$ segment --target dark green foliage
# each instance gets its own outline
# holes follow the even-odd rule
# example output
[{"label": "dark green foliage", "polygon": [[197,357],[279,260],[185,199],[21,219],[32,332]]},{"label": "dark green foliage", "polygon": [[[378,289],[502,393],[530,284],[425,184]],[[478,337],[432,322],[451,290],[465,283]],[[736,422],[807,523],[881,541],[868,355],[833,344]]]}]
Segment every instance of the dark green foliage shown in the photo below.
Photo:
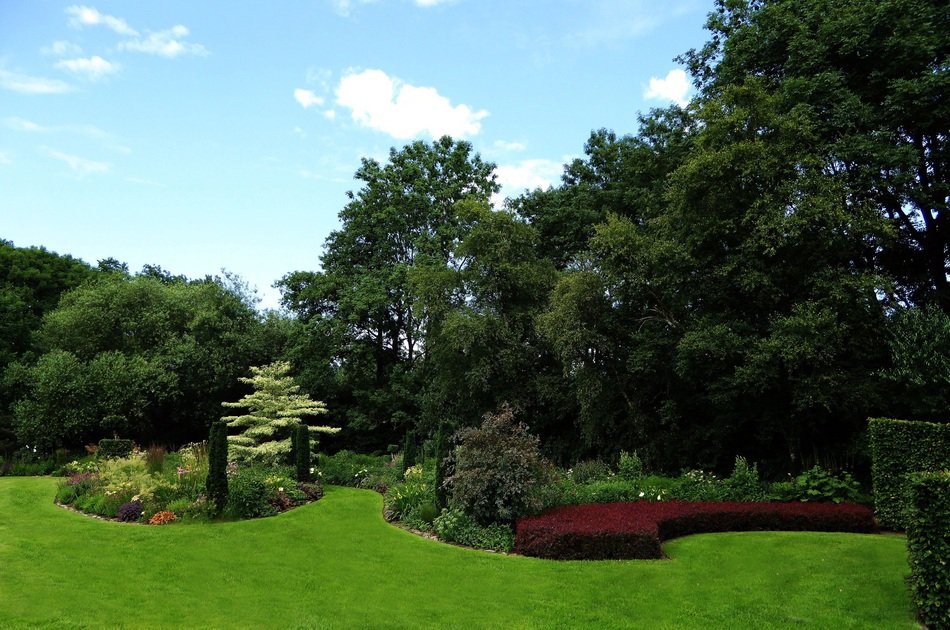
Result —
[{"label": "dark green foliage", "polygon": [[229,481],[227,511],[232,516],[242,518],[253,518],[271,516],[279,512],[269,501],[270,496],[265,479],[274,473],[270,468],[253,466],[241,466],[238,471]]},{"label": "dark green foliage", "polygon": [[645,468],[643,463],[636,451],[629,453],[625,451],[621,451],[617,472],[618,477],[630,481],[638,481],[645,473]]},{"label": "dark green foliage", "polygon": [[571,469],[571,475],[574,481],[579,484],[584,484],[592,482],[605,480],[611,476],[611,471],[609,466],[603,461],[598,459],[580,461],[573,465]]},{"label": "dark green foliage", "polygon": [[129,439],[101,439],[98,444],[97,456],[101,458],[122,458],[130,455],[133,447],[133,441]]},{"label": "dark green foliage", "polygon": [[433,529],[440,539],[444,541],[474,548],[508,552],[514,547],[514,533],[509,525],[494,523],[482,526],[462,511],[453,509],[444,509],[441,514],[433,520]]},{"label": "dark green foliage", "polygon": [[340,485],[373,489],[383,493],[392,485],[402,480],[403,475],[400,467],[396,466],[393,459],[389,456],[362,455],[346,450],[342,450],[333,455],[321,454],[317,457],[316,466],[319,472],[319,481],[326,484]]},{"label": "dark green foliage", "polygon": [[909,503],[905,514],[909,557],[911,569],[911,584],[915,602],[923,622],[932,630],[945,630],[950,628],[950,469],[939,472],[915,473],[908,476]]},{"label": "dark green foliage", "polygon": [[229,492],[227,471],[228,461],[227,428],[226,423],[220,421],[212,424],[210,431],[208,445],[208,472],[206,480],[206,490],[208,499],[213,505],[217,512],[222,512],[228,503]]},{"label": "dark green foliage", "polygon": [[817,465],[800,474],[790,481],[770,484],[769,493],[772,499],[786,501],[819,502],[831,502],[835,503],[856,502],[860,497],[860,486],[847,471],[837,476]]},{"label": "dark green foliage", "polygon": [[756,463],[751,464],[743,457],[737,455],[733,471],[730,476],[722,481],[724,500],[733,501],[760,501],[766,497],[766,491],[760,480]]},{"label": "dark green foliage", "polygon": [[417,446],[416,435],[414,431],[410,431],[406,433],[404,446],[403,450],[402,469],[403,474],[405,474],[406,470],[417,463]]},{"label": "dark green foliage", "polygon": [[435,462],[435,466],[434,489],[436,501],[436,507],[440,510],[447,506],[448,494],[444,486],[448,463],[449,451],[445,423],[439,423],[435,438],[434,450]]},{"label": "dark green foliage", "polygon": [[869,436],[872,464],[872,475],[875,509],[878,520],[883,526],[902,529],[907,526],[905,511],[907,505],[906,474],[911,473],[945,470],[950,467],[950,424],[940,424],[877,418],[869,420]]},{"label": "dark green foliage", "polygon": [[451,505],[462,510],[480,524],[511,523],[520,515],[530,513],[539,506],[538,490],[548,478],[551,466],[541,457],[538,438],[529,433],[525,424],[515,422],[514,410],[506,406],[497,413],[486,415],[480,427],[461,429],[457,435],[458,445],[454,452],[454,472],[446,481],[450,491]]},{"label": "dark green foliage", "polygon": [[295,468],[296,478],[298,482],[307,482],[311,481],[311,451],[310,434],[308,426],[301,424],[296,427],[293,434],[292,447]]}]

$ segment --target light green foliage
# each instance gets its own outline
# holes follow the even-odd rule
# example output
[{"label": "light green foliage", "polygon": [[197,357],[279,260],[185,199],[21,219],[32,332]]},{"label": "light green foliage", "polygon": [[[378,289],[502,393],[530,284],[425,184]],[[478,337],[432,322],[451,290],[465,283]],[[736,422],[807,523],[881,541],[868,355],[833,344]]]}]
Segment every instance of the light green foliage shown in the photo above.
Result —
[{"label": "light green foliage", "polygon": [[[291,452],[291,436],[295,428],[305,423],[304,417],[326,414],[326,406],[321,402],[311,400],[308,395],[300,392],[300,388],[289,375],[291,367],[288,362],[277,362],[264,366],[251,368],[252,376],[239,378],[240,382],[253,386],[254,392],[243,397],[240,401],[222,403],[224,407],[249,409],[249,414],[222,417],[229,427],[241,429],[237,435],[228,435],[229,459],[239,461],[253,461],[273,464],[286,462]],[[321,433],[326,434],[337,433],[340,429],[327,426],[308,426],[311,436]]]},{"label": "light green foliage", "polygon": [[384,496],[385,512],[387,519],[405,521],[419,511],[435,503],[434,480],[434,468],[416,464],[405,471],[403,481],[392,485],[386,492]]},{"label": "light green foliage", "polygon": [[638,481],[645,473],[645,468],[643,463],[636,451],[629,453],[626,451],[621,451],[618,465],[617,476],[628,481]]}]

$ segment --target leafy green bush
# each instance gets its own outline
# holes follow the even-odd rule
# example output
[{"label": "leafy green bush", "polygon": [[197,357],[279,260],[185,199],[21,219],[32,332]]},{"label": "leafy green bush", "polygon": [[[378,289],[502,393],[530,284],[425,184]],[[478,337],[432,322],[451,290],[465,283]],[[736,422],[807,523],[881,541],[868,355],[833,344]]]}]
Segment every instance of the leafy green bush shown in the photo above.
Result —
[{"label": "leafy green bush", "polygon": [[769,487],[768,498],[784,501],[808,501],[841,503],[846,502],[856,502],[861,497],[860,486],[849,473],[845,472],[838,477],[817,465],[812,468],[803,472],[789,482],[772,483]]},{"label": "leafy green bush", "polygon": [[402,470],[389,456],[360,455],[347,450],[343,450],[333,455],[320,454],[317,458],[316,467],[318,469],[320,481],[327,484],[369,488],[384,492],[387,487],[402,480]]},{"label": "leafy green bush", "polygon": [[441,540],[474,548],[508,552],[514,547],[514,533],[510,526],[496,523],[485,526],[479,524],[462,511],[454,509],[444,509],[440,515],[433,522],[433,529]]},{"label": "leafy green bush", "polygon": [[242,518],[251,518],[271,516],[277,513],[277,509],[269,502],[269,494],[267,482],[267,477],[271,475],[271,469],[252,465],[246,465],[241,467],[237,473],[229,480],[229,493],[226,511],[232,516]]},{"label": "leafy green bush", "polygon": [[625,451],[621,451],[618,465],[617,476],[628,481],[638,481],[645,475],[645,468],[643,463],[636,451],[629,453]]},{"label": "leafy green bush", "polygon": [[906,478],[907,473],[938,471],[950,468],[950,424],[905,421],[879,418],[869,420],[869,439],[872,462],[872,476],[875,509],[878,520],[884,527],[905,528],[907,523],[904,512],[907,505]]},{"label": "leafy green bush", "polygon": [[669,498],[690,501],[722,501],[724,490],[721,480],[713,474],[700,470],[690,470],[674,480],[669,490]]},{"label": "leafy green bush", "polygon": [[908,477],[909,503],[905,515],[907,527],[907,540],[911,571],[911,583],[914,600],[923,621],[930,628],[950,628],[950,469],[940,472],[928,472],[912,474]]},{"label": "leafy green bush", "polygon": [[423,505],[435,503],[434,482],[434,468],[424,469],[423,465],[415,465],[406,470],[403,482],[391,485],[384,496],[385,514],[388,520],[404,519]]},{"label": "leafy green bush", "polygon": [[121,458],[127,457],[132,453],[133,445],[132,440],[126,439],[101,439],[98,444],[97,454],[100,459]]},{"label": "leafy green bush", "polygon": [[579,484],[584,484],[596,481],[602,481],[607,479],[613,474],[609,466],[601,460],[597,459],[577,462],[570,471],[570,475],[575,482]]},{"label": "leafy green bush", "polygon": [[457,433],[459,443],[454,452],[454,473],[445,481],[450,489],[452,506],[460,509],[484,526],[494,522],[513,522],[519,515],[532,513],[539,506],[537,491],[550,476],[550,465],[541,457],[538,438],[530,434],[524,424],[515,422],[513,409],[505,405],[497,414],[486,414],[480,427],[462,429]]},{"label": "leafy green bush", "polygon": [[753,463],[751,467],[744,457],[737,456],[732,474],[722,481],[722,489],[721,494],[722,500],[731,501],[761,501],[765,499],[767,494],[763,485],[760,480],[757,465]]}]

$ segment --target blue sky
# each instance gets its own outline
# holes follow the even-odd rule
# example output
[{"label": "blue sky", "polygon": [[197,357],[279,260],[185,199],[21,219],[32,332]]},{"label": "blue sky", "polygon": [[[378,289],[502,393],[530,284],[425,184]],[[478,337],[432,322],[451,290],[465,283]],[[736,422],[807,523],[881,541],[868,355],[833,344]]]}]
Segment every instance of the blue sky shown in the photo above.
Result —
[{"label": "blue sky", "polygon": [[20,246],[39,245],[95,263],[110,256],[128,262],[133,271],[148,263],[192,277],[232,270],[257,287],[266,308],[278,305],[272,283],[290,270],[317,269],[324,239],[333,230],[362,155],[384,160],[390,147],[445,134],[470,141],[484,158],[498,164],[498,177],[508,195],[557,182],[564,162],[581,154],[590,130],[605,127],[624,134],[636,131],[636,113],[690,98],[688,81],[672,58],[706,41],[702,25],[713,4],[707,0],[511,0],[300,0],[275,3],[178,1],[73,3],[47,0],[3,0],[0,11],[0,236]]}]

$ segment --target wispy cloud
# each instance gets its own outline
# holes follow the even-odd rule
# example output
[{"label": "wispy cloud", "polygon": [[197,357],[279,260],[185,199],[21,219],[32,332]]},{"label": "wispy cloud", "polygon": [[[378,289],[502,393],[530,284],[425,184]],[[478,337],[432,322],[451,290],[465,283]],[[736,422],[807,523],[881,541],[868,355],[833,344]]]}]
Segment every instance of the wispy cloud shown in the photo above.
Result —
[{"label": "wispy cloud", "polygon": [[12,159],[8,154],[4,152],[0,152],[0,166],[8,166],[13,163]]},{"label": "wispy cloud", "polygon": [[673,69],[663,78],[652,77],[649,81],[649,85],[644,93],[644,98],[649,100],[670,101],[677,104],[681,107],[685,107],[688,103],[687,95],[690,89],[690,84],[684,70],[680,69]]},{"label": "wispy cloud", "polygon": [[119,44],[119,49],[173,58],[186,55],[204,56],[210,53],[203,45],[186,41],[184,40],[190,33],[189,29],[183,25],[176,25],[169,29],[161,31],[149,33],[147,37],[129,40]]},{"label": "wispy cloud", "polygon": [[112,169],[109,163],[91,160],[82,157],[68,154],[45,146],[38,149],[41,154],[64,163],[75,173],[81,176],[107,173]]},{"label": "wispy cloud", "polygon": [[62,60],[56,63],[56,67],[84,77],[91,80],[97,80],[115,73],[120,70],[120,65],[106,60],[99,56],[94,56],[87,58],[79,58]]},{"label": "wispy cloud", "polygon": [[40,50],[41,54],[48,56],[56,56],[79,55],[83,52],[79,45],[68,41],[60,40],[52,42],[49,46],[42,47]]},{"label": "wispy cloud", "polygon": [[494,149],[506,152],[517,152],[524,151],[526,147],[523,143],[517,142],[513,142],[502,140],[496,140],[492,145]]},{"label": "wispy cloud", "polygon": [[362,72],[349,72],[341,80],[336,89],[336,103],[350,110],[352,120],[362,126],[383,132],[397,139],[410,139],[424,134],[435,138],[444,135],[464,137],[477,135],[481,128],[481,120],[489,115],[486,110],[475,110],[464,104],[454,105],[434,88],[414,86],[389,76],[381,70],[366,70]]},{"label": "wispy cloud", "polygon": [[31,133],[47,133],[53,130],[38,124],[32,121],[16,117],[9,117],[4,119],[4,124],[9,128],[17,131]]},{"label": "wispy cloud", "polygon": [[138,32],[130,26],[124,19],[113,16],[100,13],[97,9],[83,5],[74,5],[67,8],[65,11],[70,17],[70,25],[77,28],[102,25],[121,35],[130,36],[137,36]]},{"label": "wispy cloud", "polygon": [[594,47],[636,38],[659,28],[671,18],[693,11],[706,11],[704,4],[696,0],[671,0],[661,3],[657,3],[650,0],[585,0],[584,4],[588,18],[564,39],[566,44],[579,47]]},{"label": "wispy cloud", "polygon": [[324,104],[324,98],[317,96],[313,91],[299,88],[294,90],[294,98],[305,109],[315,106],[319,106]]},{"label": "wispy cloud", "polygon": [[0,68],[0,88],[24,94],[59,94],[72,91],[72,86],[61,80],[32,76],[6,70]]}]

